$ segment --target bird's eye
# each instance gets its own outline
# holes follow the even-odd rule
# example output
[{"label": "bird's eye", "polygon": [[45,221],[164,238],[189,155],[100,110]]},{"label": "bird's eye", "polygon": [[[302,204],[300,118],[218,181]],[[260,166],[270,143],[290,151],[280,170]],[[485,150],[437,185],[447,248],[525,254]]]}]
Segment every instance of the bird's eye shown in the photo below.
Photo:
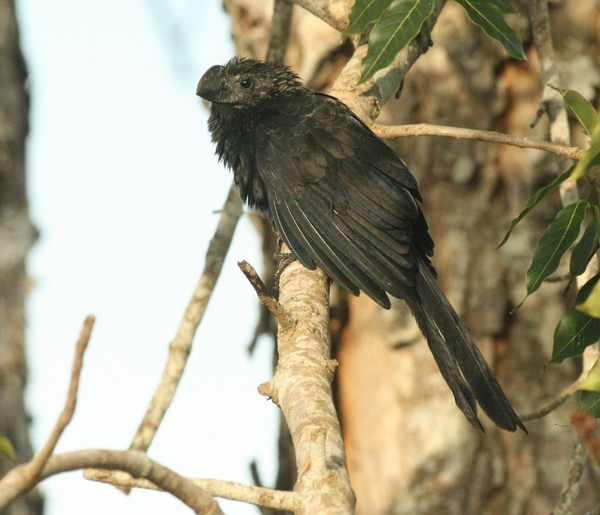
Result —
[{"label": "bird's eye", "polygon": [[242,88],[247,89],[251,88],[253,85],[253,80],[250,78],[243,78],[240,83],[242,87]]}]

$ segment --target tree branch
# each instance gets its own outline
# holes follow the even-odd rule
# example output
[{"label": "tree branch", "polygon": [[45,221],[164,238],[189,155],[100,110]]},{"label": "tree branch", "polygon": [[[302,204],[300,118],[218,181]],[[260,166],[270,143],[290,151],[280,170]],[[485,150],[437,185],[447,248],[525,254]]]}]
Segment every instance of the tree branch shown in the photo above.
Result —
[{"label": "tree branch", "polygon": [[585,350],[583,354],[582,366],[582,370],[578,379],[568,386],[553,400],[548,404],[537,411],[525,414],[520,416],[521,420],[526,421],[541,418],[553,411],[563,404],[570,396],[580,390],[580,385],[582,381],[586,379],[594,364],[600,357],[600,352],[596,345],[590,345]]},{"label": "tree branch", "polygon": [[585,448],[580,441],[574,446],[573,455],[569,467],[569,472],[558,502],[552,513],[554,515],[569,515],[573,513],[574,504],[578,496],[580,489],[580,483],[584,467],[587,460],[587,456]]},{"label": "tree branch", "polygon": [[[190,482],[214,496],[247,503],[278,510],[290,511],[294,512],[299,508],[298,494],[294,492],[279,491],[257,486],[250,486],[230,481],[224,481],[213,479],[185,478]],[[110,484],[123,488],[141,488],[155,490],[162,490],[157,485],[146,479],[136,479],[126,472],[118,470],[108,471],[110,470],[87,468],[84,473],[86,479]]]},{"label": "tree branch", "polygon": [[277,299],[270,293],[262,280],[261,280],[256,271],[247,261],[243,260],[237,264],[255,290],[259,299],[263,304],[273,315],[281,327],[286,330],[290,329],[293,325],[293,320],[283,308]]},{"label": "tree branch", "polygon": [[65,407],[60,415],[50,436],[41,451],[29,462],[16,467],[9,471],[0,482],[0,512],[16,498],[35,485],[38,481],[38,477],[43,468],[50,458],[58,441],[64,430],[70,422],[75,410],[80,377],[83,363],[83,356],[87,348],[95,320],[94,316],[90,315],[86,319],[81,330],[80,335],[76,344],[75,356],[72,368],[70,383]]},{"label": "tree branch", "polygon": [[562,144],[522,137],[507,135],[496,132],[454,127],[423,124],[396,126],[385,126],[372,123],[371,128],[380,138],[387,139],[415,136],[422,136],[426,135],[448,137],[503,144],[523,148],[528,148],[541,150],[574,160],[580,160],[584,151],[577,147],[566,146]]},{"label": "tree branch", "polygon": [[259,392],[270,397],[280,406],[289,426],[295,448],[298,471],[298,481],[294,490],[300,495],[301,508],[296,514],[321,513],[352,514],[354,505],[354,496],[350,485],[346,468],[346,458],[339,423],[332,399],[331,382],[335,365],[329,358],[330,350],[328,300],[328,279],[320,269],[308,270],[296,261],[286,267],[281,276],[280,303],[296,322],[294,326],[287,328],[280,326],[277,339],[279,354],[279,359],[274,377],[268,382],[260,385]]},{"label": "tree branch", "polygon": [[41,480],[63,472],[91,468],[97,468],[126,471],[134,478],[142,478],[147,480],[175,496],[191,508],[198,514],[207,515],[222,515],[222,511],[216,501],[210,494],[166,467],[150,459],[145,453],[137,451],[121,451],[90,449],[55,455],[50,458],[43,469],[39,479]]},{"label": "tree branch", "polygon": [[242,212],[242,202],[233,184],[223,207],[218,225],[207,251],[204,269],[199,282],[187,307],[176,334],[170,345],[168,358],[159,384],[130,446],[130,450],[146,451],[149,447],[164,416],[172,400],[182,375],[190,353],[195,333],[203,317],[207,305],[219,276],[237,224]]},{"label": "tree branch", "polygon": [[536,411],[520,415],[521,420],[525,422],[526,421],[542,418],[562,405],[571,395],[579,390],[579,385],[581,378],[567,387],[554,399],[549,403]]}]

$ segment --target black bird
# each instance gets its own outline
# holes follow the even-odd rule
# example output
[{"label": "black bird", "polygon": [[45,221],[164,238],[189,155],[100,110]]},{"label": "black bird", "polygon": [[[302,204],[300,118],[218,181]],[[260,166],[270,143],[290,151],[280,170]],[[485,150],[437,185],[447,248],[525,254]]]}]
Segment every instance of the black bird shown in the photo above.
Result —
[{"label": "black bird", "polygon": [[357,296],[361,290],[384,308],[390,308],[389,294],[406,301],[427,341],[433,355],[460,408],[473,426],[484,429],[477,416],[477,403],[498,426],[509,431],[527,430],[514,411],[475,343],[437,283],[431,260],[434,245],[419,203],[418,182],[400,158],[339,100],[303,87],[299,77],[284,66],[234,56],[225,66],[212,66],[199,81],[196,94],[212,103],[208,125],[219,157],[233,171],[235,183],[247,204],[270,218],[297,259],[310,270],[318,266],[344,289]]}]

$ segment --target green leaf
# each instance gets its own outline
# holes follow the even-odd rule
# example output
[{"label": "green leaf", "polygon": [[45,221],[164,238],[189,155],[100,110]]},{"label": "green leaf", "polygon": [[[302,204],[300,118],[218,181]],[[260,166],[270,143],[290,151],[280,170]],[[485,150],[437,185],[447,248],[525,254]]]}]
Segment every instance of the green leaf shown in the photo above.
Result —
[{"label": "green leaf", "polygon": [[577,310],[588,315],[596,318],[600,318],[600,282],[594,286],[594,287],[588,297],[581,303],[575,306]]},{"label": "green leaf", "polygon": [[600,164],[600,123],[597,123],[591,135],[592,140],[590,148],[584,153],[580,161],[576,165],[572,173],[571,179],[576,180],[584,175],[593,167]]},{"label": "green leaf", "polygon": [[456,0],[464,8],[472,22],[482,27],[486,34],[501,43],[511,57],[518,59],[528,60],[524,52],[522,42],[517,32],[505,23],[503,13],[506,13],[506,2],[502,2],[486,0]]},{"label": "green leaf", "polygon": [[0,457],[6,458],[12,461],[16,460],[16,454],[12,443],[9,438],[5,436],[0,434]]},{"label": "green leaf", "polygon": [[554,88],[562,94],[567,104],[576,116],[588,135],[591,137],[600,119],[600,118],[593,105],[589,102],[579,93],[573,90],[566,90],[558,88]]},{"label": "green leaf", "polygon": [[396,56],[420,31],[423,23],[433,12],[434,0],[395,0],[384,14],[373,27],[369,39],[368,52],[361,64],[361,77],[359,84],[364,82],[370,78],[379,70],[391,64]]},{"label": "green leaf", "polygon": [[497,6],[500,11],[504,14],[516,14],[519,12],[516,8],[511,5],[510,1],[506,0],[490,0],[490,4],[491,3]]},{"label": "green leaf", "polygon": [[349,13],[349,25],[344,34],[359,35],[363,33],[367,25],[380,19],[393,0],[356,0]]},{"label": "green leaf", "polygon": [[598,241],[600,241],[600,209],[598,206],[591,204],[590,206],[590,210],[592,214],[593,219],[596,230]]},{"label": "green leaf", "polygon": [[590,415],[595,418],[600,418],[600,393],[596,392],[586,391],[585,390],[581,392],[579,404],[579,408],[583,410]]},{"label": "green leaf", "polygon": [[[555,330],[554,337],[552,356],[550,363],[561,363],[564,359],[581,355],[587,346],[597,341],[600,337],[600,320],[579,311],[572,306],[565,314],[559,322]],[[574,304],[576,305],[580,304],[586,300],[600,279],[600,273],[589,280],[580,290]]]},{"label": "green leaf", "polygon": [[600,392],[600,358],[594,364],[591,369],[587,377],[582,381],[579,384],[580,389],[585,390],[591,391]]},{"label": "green leaf", "polygon": [[586,199],[562,208],[548,227],[535,248],[531,265],[526,274],[527,294],[528,296],[539,288],[544,280],[558,268],[561,258],[578,237],[588,203]]},{"label": "green leaf", "polygon": [[592,222],[588,224],[582,237],[573,250],[570,262],[570,274],[572,278],[582,274],[586,269],[589,262],[595,254],[599,247],[595,223]]},{"label": "green leaf", "polygon": [[556,178],[549,184],[537,190],[535,194],[527,201],[525,209],[511,222],[509,230],[506,234],[501,242],[498,246],[497,249],[503,246],[508,240],[513,230],[518,223],[542,200],[549,194],[555,190],[564,181],[569,178],[574,167],[571,168]]}]

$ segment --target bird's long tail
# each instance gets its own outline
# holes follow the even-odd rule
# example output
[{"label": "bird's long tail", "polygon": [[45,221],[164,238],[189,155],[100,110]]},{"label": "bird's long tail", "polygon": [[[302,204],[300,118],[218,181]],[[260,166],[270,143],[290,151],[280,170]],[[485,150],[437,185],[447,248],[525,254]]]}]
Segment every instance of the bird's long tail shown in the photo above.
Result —
[{"label": "bird's long tail", "polygon": [[418,271],[415,289],[419,298],[408,303],[426,339],[437,364],[444,378],[451,390],[458,406],[472,425],[483,430],[481,423],[477,416],[477,402],[494,423],[504,430],[515,431],[518,427],[527,432],[526,428],[517,416],[496,379],[469,333],[443,292],[426,264],[419,259]]}]

